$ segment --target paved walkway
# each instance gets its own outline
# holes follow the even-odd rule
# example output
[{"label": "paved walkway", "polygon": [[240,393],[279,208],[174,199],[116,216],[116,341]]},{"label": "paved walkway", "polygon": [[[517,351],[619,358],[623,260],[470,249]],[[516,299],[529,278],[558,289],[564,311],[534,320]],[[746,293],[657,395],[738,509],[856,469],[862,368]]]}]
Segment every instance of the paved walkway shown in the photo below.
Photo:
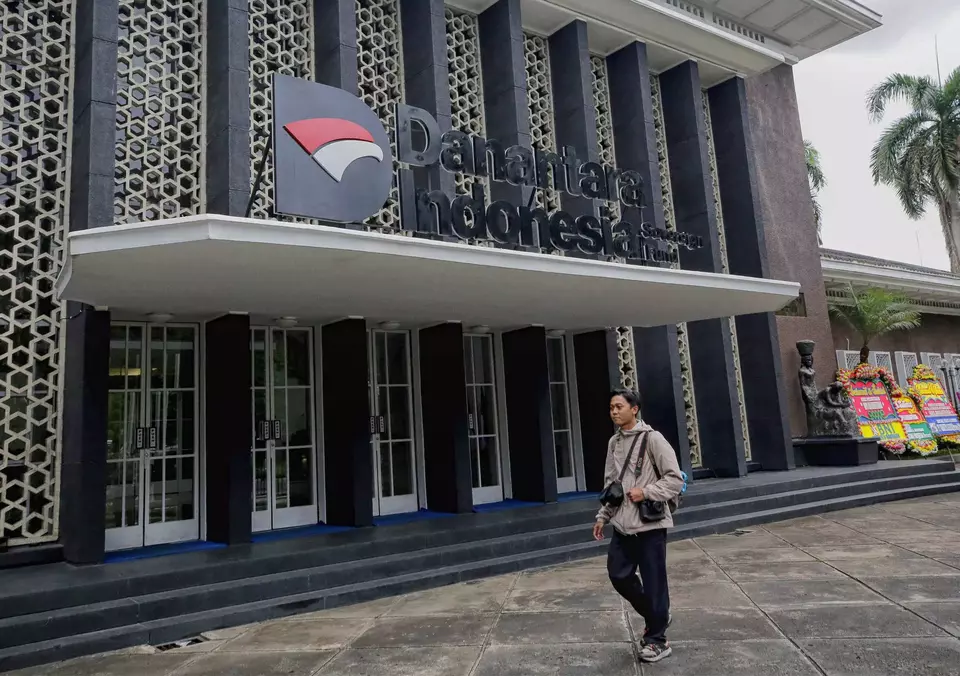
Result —
[{"label": "paved walkway", "polygon": [[670,545],[669,568],[674,623],[670,635],[675,654],[661,663],[639,667],[632,646],[642,626],[611,589],[601,559],[499,577],[331,611],[209,633],[206,642],[161,653],[147,647],[23,671],[17,675],[94,676],[498,676],[633,674],[672,676],[814,676],[955,675],[960,673],[960,493],[850,510],[758,527],[737,535],[714,536]]}]

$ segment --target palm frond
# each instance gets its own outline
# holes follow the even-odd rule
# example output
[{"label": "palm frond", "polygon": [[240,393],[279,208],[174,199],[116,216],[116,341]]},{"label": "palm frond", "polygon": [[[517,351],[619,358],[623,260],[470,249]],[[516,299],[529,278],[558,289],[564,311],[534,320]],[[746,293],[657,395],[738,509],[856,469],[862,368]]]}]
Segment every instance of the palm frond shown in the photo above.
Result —
[{"label": "palm frond", "polygon": [[849,304],[832,305],[829,310],[833,316],[845,322],[859,334],[863,345],[869,345],[870,341],[879,336],[890,332],[913,329],[919,326],[921,321],[920,313],[913,310],[909,302],[898,295],[889,291],[880,289],[869,289],[858,292],[851,284],[848,288]]},{"label": "palm frond", "polygon": [[894,73],[868,92],[866,100],[867,109],[873,121],[879,121],[884,116],[888,104],[899,101],[905,101],[916,111],[928,111],[932,104],[937,86],[930,77],[920,77],[899,73]]}]

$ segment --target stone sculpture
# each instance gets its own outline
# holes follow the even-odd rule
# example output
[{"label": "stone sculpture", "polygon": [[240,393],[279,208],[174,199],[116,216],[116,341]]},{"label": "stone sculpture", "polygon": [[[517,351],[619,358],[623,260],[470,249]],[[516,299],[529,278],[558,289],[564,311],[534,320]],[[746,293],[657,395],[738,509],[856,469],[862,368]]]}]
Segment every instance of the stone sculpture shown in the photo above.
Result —
[{"label": "stone sculpture", "polygon": [[857,417],[850,400],[841,384],[835,381],[825,388],[818,391],[815,380],[815,372],[813,366],[814,341],[805,340],[795,343],[801,362],[799,377],[802,394],[806,407],[807,437],[860,437]]}]

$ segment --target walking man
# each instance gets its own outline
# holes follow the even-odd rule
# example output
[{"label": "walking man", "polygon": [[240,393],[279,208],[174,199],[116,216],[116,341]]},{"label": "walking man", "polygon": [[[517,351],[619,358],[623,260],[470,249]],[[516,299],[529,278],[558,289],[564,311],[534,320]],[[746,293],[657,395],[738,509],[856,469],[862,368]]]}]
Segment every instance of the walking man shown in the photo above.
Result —
[{"label": "walking man", "polygon": [[671,621],[666,564],[666,530],[674,525],[669,502],[677,500],[684,483],[674,450],[666,439],[639,418],[641,403],[639,393],[621,388],[612,393],[610,401],[610,417],[618,429],[609,442],[605,466],[605,486],[620,480],[625,498],[618,507],[603,506],[597,515],[593,533],[596,540],[603,540],[605,524],[610,523],[613,528],[607,563],[609,577],[616,591],[629,602],[646,623],[639,658],[645,662],[656,662],[670,655],[672,650],[666,638],[666,631]]}]

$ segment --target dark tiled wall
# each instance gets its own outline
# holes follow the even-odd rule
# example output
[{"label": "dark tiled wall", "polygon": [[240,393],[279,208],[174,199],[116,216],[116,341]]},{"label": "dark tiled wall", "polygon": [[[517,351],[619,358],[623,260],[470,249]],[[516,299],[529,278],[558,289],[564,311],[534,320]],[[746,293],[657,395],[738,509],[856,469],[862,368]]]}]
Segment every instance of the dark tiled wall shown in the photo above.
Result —
[{"label": "dark tiled wall", "polygon": [[[750,122],[756,150],[756,173],[765,228],[768,269],[770,278],[799,282],[805,297],[807,317],[777,317],[780,339],[783,374],[789,406],[792,436],[804,435],[806,426],[804,408],[796,378],[800,363],[794,344],[799,340],[808,339],[816,341],[815,364],[835,363],[814,218],[804,163],[803,140],[791,66],[782,66],[746,80]],[[820,386],[826,385],[832,375],[829,369],[817,369]]]}]

